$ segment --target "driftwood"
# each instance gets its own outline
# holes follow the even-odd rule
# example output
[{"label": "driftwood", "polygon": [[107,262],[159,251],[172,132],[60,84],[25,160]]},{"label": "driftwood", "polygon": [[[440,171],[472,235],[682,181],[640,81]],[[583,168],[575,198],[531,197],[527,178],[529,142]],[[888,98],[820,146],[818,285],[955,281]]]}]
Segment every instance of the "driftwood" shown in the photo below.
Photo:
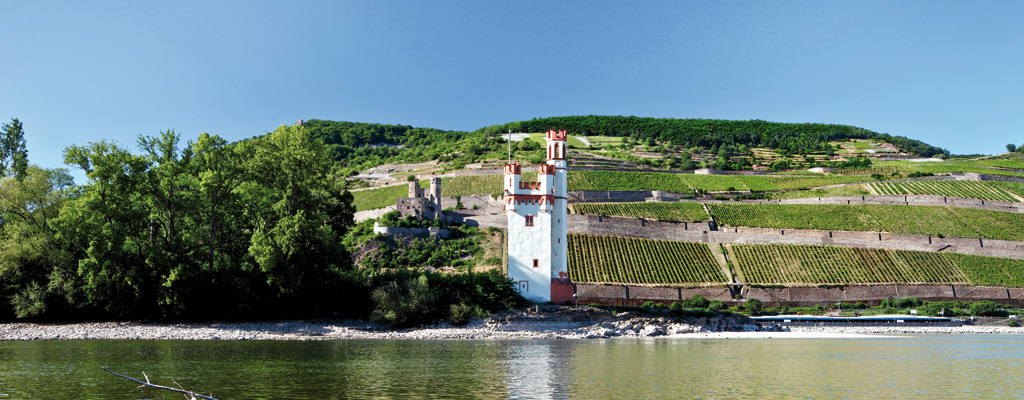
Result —
[{"label": "driftwood", "polygon": [[116,376],[142,384],[138,388],[147,387],[171,391],[184,394],[187,396],[191,396],[191,400],[195,400],[197,398],[211,400],[217,400],[217,399],[192,392],[184,389],[179,385],[179,389],[153,384],[149,382],[148,376],[143,371],[146,381],[144,382],[140,380],[114,372],[105,367],[100,367],[105,371]]}]

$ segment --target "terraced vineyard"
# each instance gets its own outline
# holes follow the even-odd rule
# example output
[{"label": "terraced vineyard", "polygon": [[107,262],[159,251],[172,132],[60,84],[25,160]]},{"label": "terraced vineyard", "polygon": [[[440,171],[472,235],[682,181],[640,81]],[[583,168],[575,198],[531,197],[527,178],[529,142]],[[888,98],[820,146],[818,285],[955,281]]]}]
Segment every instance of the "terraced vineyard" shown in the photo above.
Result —
[{"label": "terraced vineyard", "polygon": [[681,174],[677,176],[688,185],[693,188],[711,192],[720,191],[743,191],[747,190],[745,185],[735,177],[730,175],[708,175],[686,174]]},{"label": "terraced vineyard", "polygon": [[409,194],[407,183],[398,185],[381,188],[356,191],[351,192],[353,196],[353,204],[357,211],[361,211],[381,208],[396,204],[396,198],[405,197]]},{"label": "terraced vineyard", "polygon": [[927,206],[853,205],[791,205],[769,204],[726,204],[714,203],[707,205],[716,221],[724,226],[799,229],[865,231],[889,232],[899,234],[939,235],[959,237],[1024,241],[1024,214],[976,209]]},{"label": "terraced vineyard", "polygon": [[997,181],[992,183],[1020,197],[1024,198],[1024,183],[1018,182],[999,182]]},{"label": "terraced vineyard", "polygon": [[643,171],[606,171],[572,170],[567,174],[568,190],[573,191],[600,190],[634,191],[657,190],[679,193],[688,193],[692,192],[691,188],[675,174]]},{"label": "terraced vineyard", "polygon": [[709,249],[705,244],[591,235],[569,234],[568,239],[568,268],[570,277],[574,282],[585,283],[614,283],[644,285],[679,286],[707,286],[724,284],[726,280],[721,268]]},{"label": "terraced vineyard", "polygon": [[750,191],[775,191],[780,190],[778,186],[775,185],[769,177],[761,176],[738,175],[734,177],[744,184]]},{"label": "terraced vineyard", "polygon": [[802,286],[826,284],[967,284],[971,282],[961,269],[944,253],[921,252],[858,248],[802,245],[728,244],[738,273],[744,283],[749,284]]},{"label": "terraced vineyard", "polygon": [[983,174],[1013,176],[1024,176],[1024,172],[994,169],[982,165],[975,161],[952,161],[948,162],[918,163],[911,165],[900,165],[900,171],[905,173],[910,172],[921,172],[937,174],[956,172],[971,172]]},{"label": "terraced vineyard", "polygon": [[1020,170],[1024,171],[1024,158],[1018,157],[1002,159],[996,159],[980,160],[974,162],[979,165],[1001,168]]},{"label": "terraced vineyard", "polygon": [[[442,197],[451,197],[471,195],[495,195],[503,193],[503,175],[470,175],[466,176],[443,177],[441,184]],[[524,181],[535,180],[536,172],[533,172],[533,177],[529,177],[524,173],[522,179]],[[429,187],[429,183],[426,179],[419,182],[420,186],[425,188]]]},{"label": "terraced vineyard", "polygon": [[993,286],[1024,287],[1024,260],[1020,260],[950,253],[945,256],[963,271],[972,284],[982,286]]},{"label": "terraced vineyard", "polygon": [[870,179],[869,177],[853,176],[780,176],[718,175],[679,174],[659,172],[637,171],[602,171],[574,170],[569,172],[569,190],[659,190],[680,193],[687,193],[694,189],[698,189],[711,192],[732,190],[739,191],[768,191],[797,189],[855,182],[862,182]]},{"label": "terraced vineyard", "polygon": [[770,178],[771,182],[781,190],[788,190],[817,187],[840,184],[864,182],[873,179],[868,176],[850,176],[826,175],[824,176],[796,177],[772,176]]},{"label": "terraced vineyard", "polygon": [[881,195],[932,195],[981,199],[986,200],[1015,202],[1020,201],[995,183],[974,181],[943,181],[927,180],[925,181],[878,182],[872,182],[865,184],[875,193]]},{"label": "terraced vineyard", "polygon": [[[946,253],[808,245],[728,244],[729,256],[741,281],[749,285],[775,285],[798,286],[834,285],[929,284],[1024,287],[1024,260]],[[722,271],[706,244],[590,235],[570,234],[569,239],[569,277],[578,283],[597,283],[672,286],[713,286],[727,283]]]},{"label": "terraced vineyard", "polygon": [[706,221],[710,218],[700,203],[682,202],[627,202],[623,203],[576,203],[569,206],[572,213],[649,219],[654,220],[676,222],[691,222]]}]

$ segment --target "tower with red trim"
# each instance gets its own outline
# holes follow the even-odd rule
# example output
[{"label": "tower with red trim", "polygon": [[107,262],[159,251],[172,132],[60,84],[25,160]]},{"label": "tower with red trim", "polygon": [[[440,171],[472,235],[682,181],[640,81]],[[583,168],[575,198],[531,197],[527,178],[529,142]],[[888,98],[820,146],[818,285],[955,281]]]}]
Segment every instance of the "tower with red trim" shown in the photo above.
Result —
[{"label": "tower with red trim", "polygon": [[567,132],[550,130],[546,133],[547,149],[547,163],[539,166],[537,182],[523,182],[521,178],[521,165],[508,163],[504,168],[504,200],[508,224],[508,275],[522,295],[529,300],[537,302],[550,302],[559,304],[572,302],[575,289],[568,277],[567,262],[567,173],[566,168]]}]

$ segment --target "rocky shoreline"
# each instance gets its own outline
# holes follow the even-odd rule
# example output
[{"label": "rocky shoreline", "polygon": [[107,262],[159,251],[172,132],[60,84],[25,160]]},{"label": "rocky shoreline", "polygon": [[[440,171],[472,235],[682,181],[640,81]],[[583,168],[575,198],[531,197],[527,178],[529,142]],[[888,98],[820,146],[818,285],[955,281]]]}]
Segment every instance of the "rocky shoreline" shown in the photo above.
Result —
[{"label": "rocky shoreline", "polygon": [[895,328],[891,327],[805,327],[781,328],[777,326],[762,327],[745,316],[735,314],[700,317],[653,316],[631,312],[617,313],[586,307],[537,307],[526,310],[501,312],[484,319],[474,319],[466,326],[453,326],[447,323],[407,329],[392,329],[387,326],[359,321],[286,321],[174,323],[118,322],[100,322],[64,324],[10,323],[0,324],[0,341],[51,340],[360,340],[537,339],[647,338],[652,337],[773,337],[777,338],[861,334],[1023,334],[1023,329],[998,326],[926,327]]}]

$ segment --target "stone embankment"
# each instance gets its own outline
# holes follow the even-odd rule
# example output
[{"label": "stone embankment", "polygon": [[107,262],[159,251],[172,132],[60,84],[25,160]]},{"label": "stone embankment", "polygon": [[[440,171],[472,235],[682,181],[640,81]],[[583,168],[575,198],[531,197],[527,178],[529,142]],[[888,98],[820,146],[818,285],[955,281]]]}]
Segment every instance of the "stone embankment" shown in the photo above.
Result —
[{"label": "stone embankment", "polygon": [[502,312],[483,319],[475,319],[465,326],[453,326],[447,323],[416,328],[394,330],[382,325],[356,321],[293,321],[198,323],[162,323],[114,322],[58,324],[14,323],[0,324],[0,340],[82,340],[93,339],[116,340],[324,340],[349,339],[406,340],[467,339],[563,339],[626,337],[653,337],[697,333],[724,332],[754,332],[763,330],[748,318],[738,315],[692,318],[640,315],[630,312],[614,314],[608,311],[589,307],[573,308],[569,307],[539,306],[526,310]]}]

